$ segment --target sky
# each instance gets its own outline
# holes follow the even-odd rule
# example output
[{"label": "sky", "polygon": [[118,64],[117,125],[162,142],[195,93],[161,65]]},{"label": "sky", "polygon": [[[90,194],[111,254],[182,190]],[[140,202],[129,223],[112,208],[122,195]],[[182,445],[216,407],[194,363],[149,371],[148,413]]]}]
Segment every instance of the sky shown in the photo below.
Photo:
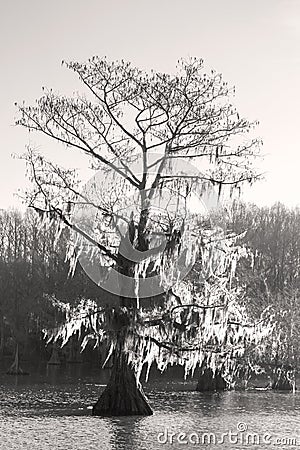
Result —
[{"label": "sky", "polygon": [[[0,115],[0,208],[19,207],[21,203],[15,193],[26,186],[25,169],[23,162],[10,155],[24,153],[26,144],[30,143],[48,156],[55,156],[57,162],[70,162],[70,153],[66,154],[61,147],[13,125],[17,113],[14,103],[24,101],[30,104],[41,95],[42,85],[68,95],[81,88],[72,72],[61,66],[61,60],[73,60],[84,61],[93,55],[106,56],[110,59],[124,59],[143,69],[174,72],[177,59],[195,56],[204,59],[206,68],[212,68],[222,73],[225,80],[236,87],[236,96],[234,102],[240,114],[251,120],[259,120],[260,124],[255,133],[264,140],[263,150],[264,160],[259,162],[259,170],[265,173],[265,180],[245,189],[243,199],[267,206],[279,200],[289,206],[300,205],[300,179],[299,175],[300,155],[299,135],[300,123],[300,0],[119,0],[8,0],[0,0],[0,38],[1,60],[0,84],[1,88]],[[79,155],[71,163],[76,167],[82,167],[83,161]]]}]

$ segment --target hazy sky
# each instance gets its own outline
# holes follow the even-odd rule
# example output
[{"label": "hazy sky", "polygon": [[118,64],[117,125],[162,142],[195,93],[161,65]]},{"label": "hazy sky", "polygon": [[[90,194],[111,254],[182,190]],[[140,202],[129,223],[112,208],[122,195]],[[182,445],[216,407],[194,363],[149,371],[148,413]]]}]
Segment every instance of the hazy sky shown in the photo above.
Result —
[{"label": "hazy sky", "polygon": [[[113,1],[95,0],[24,0],[1,0],[0,20],[1,80],[0,122],[1,130],[0,173],[0,208],[18,204],[13,194],[18,188],[24,186],[24,167],[22,162],[11,158],[11,153],[22,153],[29,140],[29,134],[21,128],[14,127],[15,101],[33,102],[41,93],[41,86],[53,87],[61,92],[69,94],[80,87],[74,74],[61,66],[61,60],[85,60],[94,55],[105,55],[111,59],[123,58],[144,69],[154,68],[160,71],[173,71],[179,57],[195,56],[203,58],[207,66],[223,73],[225,79],[236,86],[236,104],[240,113],[250,119],[258,119],[261,123],[256,133],[264,139],[263,151],[266,155],[264,162],[260,164],[262,171],[266,171],[266,181],[246,191],[245,197],[260,204],[267,204],[279,200],[291,205],[300,204],[300,182],[299,175],[300,153],[299,137],[300,127],[300,0],[117,0]],[[49,154],[56,154],[63,151],[55,143],[47,142],[38,135],[30,134],[31,142]],[[79,158],[72,161],[79,166],[81,162]]]}]

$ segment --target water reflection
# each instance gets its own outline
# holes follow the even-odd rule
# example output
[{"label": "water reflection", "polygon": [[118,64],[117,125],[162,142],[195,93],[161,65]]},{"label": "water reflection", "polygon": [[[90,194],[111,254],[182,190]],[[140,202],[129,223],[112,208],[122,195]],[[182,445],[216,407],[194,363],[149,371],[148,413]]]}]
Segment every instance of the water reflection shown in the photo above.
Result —
[{"label": "water reflection", "polygon": [[[109,418],[93,417],[90,409],[103,390],[110,372],[87,368],[82,365],[65,366],[44,366],[31,372],[32,376],[14,377],[0,374],[0,449],[18,450],[25,448],[44,450],[68,449],[107,450],[139,449],[152,450],[172,448],[176,450],[184,446],[175,439],[181,431],[187,435],[194,433],[200,436],[206,433],[213,433],[217,436],[230,430],[236,433],[238,424],[246,424],[249,432],[263,434],[268,433],[274,437],[295,437],[300,445],[299,424],[300,394],[277,393],[269,391],[228,392],[212,394],[194,392],[196,381],[168,380],[165,376],[149,382],[145,389],[155,413],[149,417],[131,417]],[[238,447],[227,442],[223,444],[203,447],[230,450]],[[165,435],[174,436],[175,442],[161,443]],[[268,449],[270,445],[260,443],[258,447],[251,445],[251,449]],[[184,448],[195,448],[191,443]],[[295,448],[290,445],[284,448]]]}]

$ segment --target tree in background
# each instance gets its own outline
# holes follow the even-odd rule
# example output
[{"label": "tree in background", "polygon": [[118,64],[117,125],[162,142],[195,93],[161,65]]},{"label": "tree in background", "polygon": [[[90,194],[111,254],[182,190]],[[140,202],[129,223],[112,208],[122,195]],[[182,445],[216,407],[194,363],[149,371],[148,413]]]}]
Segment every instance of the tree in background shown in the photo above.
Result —
[{"label": "tree in background", "polygon": [[46,231],[41,229],[39,218],[33,211],[27,211],[23,216],[19,211],[2,211],[0,215],[0,238],[1,242],[0,255],[0,285],[1,289],[0,303],[1,351],[3,355],[5,347],[14,346],[15,362],[10,370],[14,373],[22,373],[19,366],[20,354],[30,356],[31,352],[38,350],[42,336],[41,332],[42,328],[55,326],[56,307],[51,298],[53,294],[58,301],[67,301],[72,304],[81,296],[88,296],[92,298],[99,295],[99,289],[86,277],[78,269],[72,280],[68,277],[69,266],[64,262],[65,256],[66,237],[62,235],[56,244],[55,224]]},{"label": "tree in background", "polygon": [[271,384],[274,389],[295,389],[295,372],[298,368],[298,359],[299,351],[297,330],[298,326],[300,247],[300,212],[298,208],[290,209],[279,203],[269,207],[261,207],[239,203],[233,204],[232,221],[229,226],[234,232],[246,231],[245,242],[252,251],[254,256],[252,268],[245,262],[238,271],[240,280],[246,287],[245,305],[249,314],[254,319],[260,315],[263,309],[268,308],[273,325],[273,330],[258,360],[271,376]]},{"label": "tree in background", "polygon": [[[238,278],[237,273],[240,263],[245,264],[245,259],[251,265],[253,255],[249,248],[242,243],[245,233],[239,234],[225,232],[216,226],[212,235],[209,240],[210,244],[207,248],[202,248],[200,261],[197,261],[187,278],[192,285],[190,290],[199,301],[200,297],[210,312],[211,316],[204,309],[202,323],[209,337],[208,342],[210,349],[200,362],[200,374],[197,389],[201,391],[231,389],[238,383],[240,387],[246,387],[249,380],[257,368],[256,349],[259,343],[262,349],[264,338],[271,333],[271,325],[267,311],[262,309],[260,314],[256,317],[250,314],[245,305],[246,290],[243,281]],[[207,251],[213,255],[213,259],[205,258]],[[214,362],[213,367],[208,363],[211,358]],[[223,211],[223,221],[225,216]]]}]

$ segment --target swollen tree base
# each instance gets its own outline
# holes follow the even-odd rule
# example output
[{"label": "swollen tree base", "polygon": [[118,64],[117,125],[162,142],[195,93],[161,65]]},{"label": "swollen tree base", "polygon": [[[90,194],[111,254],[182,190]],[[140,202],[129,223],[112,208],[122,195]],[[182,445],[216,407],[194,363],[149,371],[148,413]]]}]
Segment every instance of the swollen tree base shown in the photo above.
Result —
[{"label": "swollen tree base", "polygon": [[226,382],[219,372],[217,371],[214,373],[211,368],[206,368],[201,370],[201,372],[198,379],[198,383],[196,389],[196,391],[203,392],[208,392],[223,391],[227,389],[228,387]]},{"label": "swollen tree base", "polygon": [[143,392],[141,385],[137,381],[134,371],[129,365],[125,353],[118,351],[114,356],[114,362],[110,379],[104,391],[93,408],[92,413],[93,415],[102,416],[113,416],[150,415],[154,414]]},{"label": "swollen tree base", "polygon": [[10,367],[7,372],[8,375],[27,375],[30,373],[23,371],[24,370],[20,367],[19,360],[19,347],[17,343],[16,348],[14,361]]},{"label": "swollen tree base", "polygon": [[289,367],[283,367],[285,366],[276,368],[273,372],[271,386],[272,389],[275,390],[296,391],[295,371],[293,368]]},{"label": "swollen tree base", "polygon": [[58,352],[56,345],[53,345],[51,356],[48,362],[46,363],[49,365],[61,365],[61,362],[59,357]]}]

